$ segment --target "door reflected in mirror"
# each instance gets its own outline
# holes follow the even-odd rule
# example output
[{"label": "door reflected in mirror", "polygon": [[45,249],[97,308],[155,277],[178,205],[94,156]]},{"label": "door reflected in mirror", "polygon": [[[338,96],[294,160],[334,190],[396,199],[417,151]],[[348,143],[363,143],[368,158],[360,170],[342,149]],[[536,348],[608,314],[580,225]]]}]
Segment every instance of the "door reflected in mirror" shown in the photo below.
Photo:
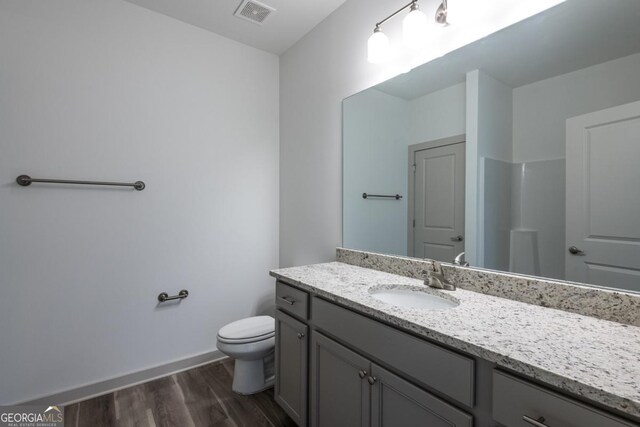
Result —
[{"label": "door reflected in mirror", "polygon": [[408,243],[407,254],[413,257],[452,261],[460,253],[464,252],[465,154],[465,135],[409,146],[409,170],[408,183],[409,211]]},{"label": "door reflected in mirror", "polygon": [[[599,0],[569,0],[560,5],[344,100],[343,107],[343,247],[450,262],[462,251],[472,266],[635,291],[640,291],[640,71],[640,1],[603,2]],[[403,198],[362,198],[362,194],[399,195]]]}]

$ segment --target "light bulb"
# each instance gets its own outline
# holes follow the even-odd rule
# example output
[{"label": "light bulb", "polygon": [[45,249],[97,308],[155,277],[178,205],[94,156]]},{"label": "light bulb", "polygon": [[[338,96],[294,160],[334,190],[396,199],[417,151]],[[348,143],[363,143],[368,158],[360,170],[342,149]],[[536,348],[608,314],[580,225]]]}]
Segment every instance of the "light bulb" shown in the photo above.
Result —
[{"label": "light bulb", "polygon": [[427,16],[419,10],[417,5],[412,5],[412,9],[403,20],[403,36],[404,42],[408,47],[413,48],[424,46],[426,44],[429,28],[429,24]]},{"label": "light bulb", "polygon": [[387,36],[377,28],[376,28],[373,33],[368,40],[368,62],[375,64],[379,64],[385,61],[389,58],[390,52],[389,40]]}]

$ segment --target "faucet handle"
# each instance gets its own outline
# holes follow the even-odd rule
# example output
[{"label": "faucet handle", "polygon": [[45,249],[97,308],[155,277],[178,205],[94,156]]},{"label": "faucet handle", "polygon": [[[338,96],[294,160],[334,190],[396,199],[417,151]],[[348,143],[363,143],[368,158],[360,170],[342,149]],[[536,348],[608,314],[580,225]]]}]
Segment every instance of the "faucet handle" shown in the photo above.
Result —
[{"label": "faucet handle", "polygon": [[465,252],[460,252],[455,258],[453,262],[454,265],[457,265],[465,267],[469,266],[469,264],[465,259]]},{"label": "faucet handle", "polygon": [[427,286],[434,288],[446,290],[456,290],[456,286],[453,284],[448,282],[444,275],[444,272],[439,263],[433,262],[432,267],[430,272],[427,272],[427,276],[425,277],[424,284]]},{"label": "faucet handle", "polygon": [[456,286],[454,284],[450,283],[446,280],[442,274],[436,273],[437,274],[429,275],[425,280],[425,285],[433,288],[445,290],[452,291],[456,290]]}]

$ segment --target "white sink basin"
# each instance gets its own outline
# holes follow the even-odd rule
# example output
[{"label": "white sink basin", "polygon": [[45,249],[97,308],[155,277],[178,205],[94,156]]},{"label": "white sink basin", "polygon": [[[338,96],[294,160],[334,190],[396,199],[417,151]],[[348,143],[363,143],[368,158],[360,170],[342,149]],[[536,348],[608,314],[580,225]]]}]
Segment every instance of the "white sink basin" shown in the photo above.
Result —
[{"label": "white sink basin", "polygon": [[394,287],[374,288],[369,291],[372,297],[389,304],[400,307],[406,307],[431,310],[444,310],[456,307],[460,304],[453,298],[446,298],[435,295],[426,291],[415,288],[409,288],[405,286]]}]

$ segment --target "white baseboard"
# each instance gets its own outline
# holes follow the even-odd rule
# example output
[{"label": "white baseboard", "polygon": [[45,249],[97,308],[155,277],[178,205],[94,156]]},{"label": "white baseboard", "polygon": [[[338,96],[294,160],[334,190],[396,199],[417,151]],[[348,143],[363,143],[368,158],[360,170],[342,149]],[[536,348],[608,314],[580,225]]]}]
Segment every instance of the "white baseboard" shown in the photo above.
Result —
[{"label": "white baseboard", "polygon": [[67,405],[136,385],[144,383],[149,381],[193,368],[226,358],[224,354],[217,350],[215,350],[165,364],[149,368],[117,377],[40,397],[23,402],[16,403],[22,405],[50,405],[54,404]]}]

